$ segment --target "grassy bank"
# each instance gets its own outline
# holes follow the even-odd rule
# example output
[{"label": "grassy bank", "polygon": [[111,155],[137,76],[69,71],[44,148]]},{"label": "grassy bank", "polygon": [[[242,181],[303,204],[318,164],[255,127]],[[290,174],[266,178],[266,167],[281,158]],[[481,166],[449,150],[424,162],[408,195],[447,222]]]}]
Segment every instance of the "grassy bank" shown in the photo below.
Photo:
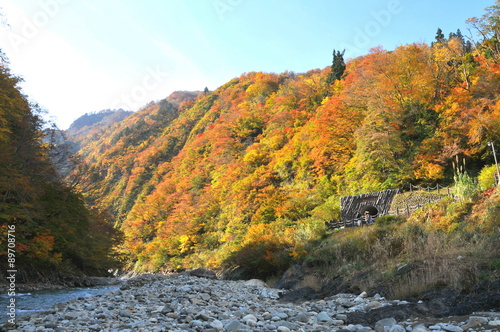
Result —
[{"label": "grassy bank", "polygon": [[340,276],[353,287],[361,290],[384,289],[390,298],[403,298],[416,297],[430,290],[445,287],[452,287],[460,291],[471,292],[478,283],[497,280],[500,273],[500,249],[498,244],[500,239],[500,187],[483,192],[471,191],[466,194],[455,198],[447,197],[436,203],[430,204],[413,213],[409,218],[397,216],[386,216],[378,218],[374,226],[340,230],[332,233],[324,243],[308,255],[304,260],[306,266],[326,283]]}]

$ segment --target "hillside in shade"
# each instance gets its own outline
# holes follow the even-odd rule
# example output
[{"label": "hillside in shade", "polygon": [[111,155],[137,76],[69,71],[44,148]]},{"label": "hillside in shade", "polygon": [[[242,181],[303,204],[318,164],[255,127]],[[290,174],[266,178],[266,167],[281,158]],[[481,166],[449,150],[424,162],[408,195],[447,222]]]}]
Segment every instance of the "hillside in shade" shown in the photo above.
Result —
[{"label": "hillside in shade", "polygon": [[114,246],[120,242],[120,232],[113,228],[112,217],[107,213],[86,205],[81,194],[74,190],[64,179],[64,175],[71,173],[76,164],[60,131],[48,126],[42,119],[40,107],[30,103],[19,87],[20,79],[11,73],[7,63],[2,60],[0,64],[0,238],[1,277],[6,277],[7,270],[15,270],[15,281],[20,283],[29,282],[62,282],[69,281],[71,275],[93,274],[106,275],[109,268],[118,266],[117,261],[113,259]]}]

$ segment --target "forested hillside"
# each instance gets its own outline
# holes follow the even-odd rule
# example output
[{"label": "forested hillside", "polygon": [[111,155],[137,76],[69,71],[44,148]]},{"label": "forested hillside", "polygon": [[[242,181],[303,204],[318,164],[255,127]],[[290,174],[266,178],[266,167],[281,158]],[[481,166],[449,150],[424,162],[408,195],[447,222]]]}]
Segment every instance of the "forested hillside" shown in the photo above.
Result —
[{"label": "forested hillside", "polygon": [[345,61],[342,52],[334,51],[332,67],[312,70],[306,73],[245,73],[213,91],[191,94],[179,102],[179,94],[156,103],[150,104],[99,134],[79,140],[85,167],[79,187],[92,204],[108,211],[116,217],[116,226],[125,233],[125,242],[121,250],[128,258],[131,267],[139,271],[172,270],[200,266],[215,268],[244,266],[257,275],[286,268],[295,259],[302,257],[325,234],[324,221],[339,219],[339,197],[391,188],[403,188],[409,184],[452,184],[454,174],[454,161],[466,160],[466,171],[473,176],[494,160],[487,141],[500,145],[500,51],[498,40],[497,8],[493,6],[483,18],[470,20],[471,26],[480,30],[483,40],[471,43],[458,31],[446,37],[439,29],[433,44],[408,44],[389,51],[380,47],[363,56]]},{"label": "forested hillside", "polygon": [[[59,135],[56,129],[50,127],[42,120],[40,107],[31,103],[18,87],[20,79],[10,73],[7,62],[3,59],[0,65],[0,231],[0,253],[2,266],[14,262],[13,266],[19,269],[18,281],[43,281],[45,275],[60,269],[90,273],[106,273],[108,268],[116,265],[111,256],[114,247],[120,241],[120,233],[112,227],[112,217],[108,214],[86,206],[81,195],[63,181],[58,169],[75,165],[70,159],[71,155],[64,144],[60,145]],[[7,246],[7,242],[16,244]],[[6,248],[10,248],[9,256]]]}]

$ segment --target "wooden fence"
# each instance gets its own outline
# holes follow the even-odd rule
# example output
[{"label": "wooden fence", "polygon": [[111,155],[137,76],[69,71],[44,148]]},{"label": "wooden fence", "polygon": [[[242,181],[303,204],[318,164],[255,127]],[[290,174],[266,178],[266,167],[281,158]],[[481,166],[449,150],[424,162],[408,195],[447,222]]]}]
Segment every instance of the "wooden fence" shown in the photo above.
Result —
[{"label": "wooden fence", "polygon": [[399,216],[399,215],[408,217],[409,216],[415,211],[419,209],[428,204],[434,203],[438,201],[437,200],[435,201],[429,201],[428,203],[424,204],[411,205],[407,205],[403,208],[396,208],[395,210],[391,210],[386,214],[389,215],[395,215]]},{"label": "wooden fence", "polygon": [[[375,218],[384,215],[399,215],[408,217],[415,211],[426,205],[436,202],[447,196],[452,196],[454,198],[453,189],[448,187],[444,187],[440,185],[436,185],[435,187],[423,187],[410,184],[410,201],[418,201],[414,204],[410,203],[400,203],[385,213],[374,216]],[[356,227],[366,225],[364,217],[341,221],[333,221],[325,222],[325,224],[330,230],[345,228]],[[421,195],[418,194],[419,191],[426,193]],[[396,194],[401,196],[406,193]],[[368,226],[372,224],[374,223],[368,223]]]},{"label": "wooden fence", "polygon": [[416,185],[412,185],[411,183],[409,184],[410,192],[413,192],[414,190],[427,191],[425,192],[437,191],[437,194],[444,194],[449,196],[453,195],[452,190],[453,192],[453,189],[449,187],[445,187],[440,185],[439,184],[434,187],[424,187]]},{"label": "wooden fence", "polygon": [[[410,193],[415,193],[417,197],[416,203],[413,197],[408,200],[414,203],[409,202],[397,204],[395,207],[391,205],[392,209],[388,211],[387,215],[396,215],[409,216],[415,211],[419,209],[428,204],[435,203],[447,196],[454,197],[453,189],[449,187],[444,187],[438,184],[434,187],[426,187],[418,186],[410,184]],[[424,192],[427,194],[418,195],[419,190],[420,192]]]},{"label": "wooden fence", "polygon": [[[336,221],[325,222],[325,224],[330,230],[346,228],[357,227],[361,226],[366,225],[365,221],[362,219],[357,218],[359,219],[357,219],[342,221],[334,222]],[[370,225],[372,224],[367,224]]]}]

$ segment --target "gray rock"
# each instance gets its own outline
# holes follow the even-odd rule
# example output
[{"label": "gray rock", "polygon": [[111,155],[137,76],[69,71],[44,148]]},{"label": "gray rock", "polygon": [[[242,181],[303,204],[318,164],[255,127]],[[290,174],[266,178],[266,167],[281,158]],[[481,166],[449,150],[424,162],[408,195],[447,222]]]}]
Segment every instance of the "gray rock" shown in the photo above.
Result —
[{"label": "gray rock", "polygon": [[76,313],[70,312],[72,313],[65,313],[64,318],[66,320],[73,320],[78,318],[80,316]]},{"label": "gray rock", "polygon": [[249,327],[241,323],[237,320],[233,320],[224,326],[224,330],[230,332],[249,331],[250,331]]},{"label": "gray rock", "polygon": [[326,312],[322,311],[316,317],[317,321],[320,322],[331,322],[332,320],[332,318]]},{"label": "gray rock", "polygon": [[498,319],[494,320],[492,320],[488,322],[488,325],[491,326],[500,326],[500,320]]},{"label": "gray rock", "polygon": [[376,301],[371,301],[365,305],[365,310],[370,310],[382,307],[383,306],[380,302]]},{"label": "gray rock", "polygon": [[264,281],[257,279],[252,279],[244,282],[242,283],[246,286],[251,286],[267,288],[268,286]]},{"label": "gray rock", "polygon": [[441,328],[445,331],[452,332],[463,332],[463,329],[460,327],[449,324],[440,324]]},{"label": "gray rock", "polygon": [[420,324],[415,326],[414,326],[411,331],[412,332],[428,332],[427,328],[424,325]]},{"label": "gray rock", "polygon": [[210,323],[210,326],[215,329],[215,330],[220,331],[224,329],[224,326],[222,322],[218,320],[214,320],[214,321]]},{"label": "gray rock", "polygon": [[336,314],[336,319],[340,320],[347,321],[348,317],[346,314]]},{"label": "gray rock", "polygon": [[278,317],[280,319],[286,319],[289,317],[286,313],[282,312],[279,312],[276,311],[272,312],[273,316]]},{"label": "gray rock", "polygon": [[189,285],[185,285],[181,287],[180,286],[179,291],[186,293],[188,293],[192,291],[192,289]]},{"label": "gray rock", "polygon": [[200,312],[194,317],[197,319],[204,321],[209,321],[211,318],[209,314],[204,310]]},{"label": "gray rock", "polygon": [[191,320],[191,325],[195,327],[202,327],[204,325],[202,321],[200,320],[193,320],[192,322]]},{"label": "gray rock", "polygon": [[380,320],[375,324],[375,331],[378,332],[389,332],[392,327],[397,324],[397,321],[393,318],[388,318]]},{"label": "gray rock", "polygon": [[400,325],[396,324],[397,325],[393,325],[390,329],[389,332],[406,332],[406,329]]},{"label": "gray rock", "polygon": [[483,324],[487,324],[488,322],[488,318],[484,317],[476,316],[473,316],[469,317],[468,321],[462,328],[464,331],[468,329],[472,329],[477,327]]},{"label": "gray rock", "polygon": [[287,321],[279,321],[272,324],[275,325],[277,327],[285,327],[291,330],[296,330],[298,329],[298,325]]},{"label": "gray rock", "polygon": [[106,319],[107,317],[105,314],[101,313],[95,316],[97,318],[95,319],[99,319],[103,320],[101,319]]},{"label": "gray rock", "polygon": [[169,304],[165,304],[167,305],[164,305],[160,312],[165,315],[165,314],[169,313],[174,312],[174,311],[173,307]]},{"label": "gray rock", "polygon": [[299,313],[295,318],[296,321],[306,323],[309,321],[309,317],[304,313]]},{"label": "gray rock", "polygon": [[131,314],[130,310],[120,310],[118,314],[119,316],[124,317],[130,317],[132,316],[132,312]]},{"label": "gray rock", "polygon": [[44,327],[48,329],[55,329],[59,326],[57,324],[53,323],[48,323],[44,324]]},{"label": "gray rock", "polygon": [[368,327],[361,325],[353,325],[355,326],[350,326],[352,331],[359,332],[372,332],[373,330],[369,327]]},{"label": "gray rock", "polygon": [[277,329],[277,331],[282,332],[289,332],[292,331],[288,328],[284,326],[279,326]]}]

